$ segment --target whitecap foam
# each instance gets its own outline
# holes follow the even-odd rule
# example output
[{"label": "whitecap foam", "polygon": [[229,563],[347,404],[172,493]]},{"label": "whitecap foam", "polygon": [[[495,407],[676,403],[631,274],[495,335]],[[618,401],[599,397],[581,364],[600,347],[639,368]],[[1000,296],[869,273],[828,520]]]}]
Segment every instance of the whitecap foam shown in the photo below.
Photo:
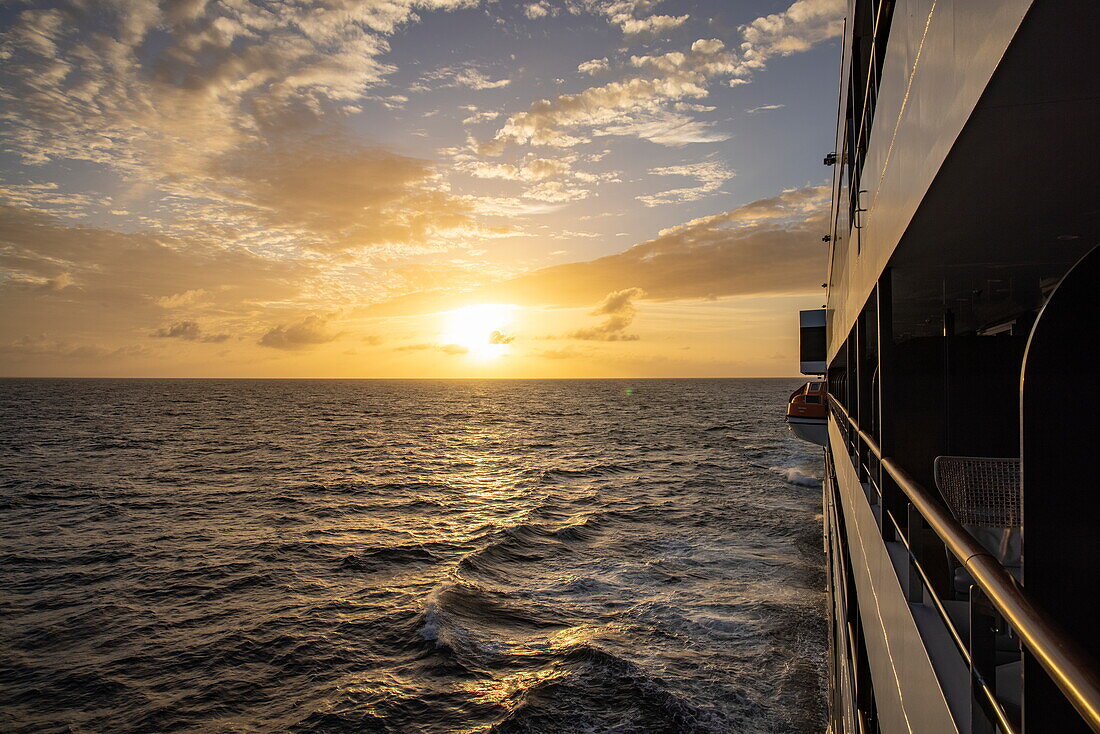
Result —
[{"label": "whitecap foam", "polygon": [[809,487],[817,488],[821,486],[821,477],[806,473],[805,467],[786,467],[772,466],[770,469],[777,472],[782,475],[787,482],[796,486]]}]

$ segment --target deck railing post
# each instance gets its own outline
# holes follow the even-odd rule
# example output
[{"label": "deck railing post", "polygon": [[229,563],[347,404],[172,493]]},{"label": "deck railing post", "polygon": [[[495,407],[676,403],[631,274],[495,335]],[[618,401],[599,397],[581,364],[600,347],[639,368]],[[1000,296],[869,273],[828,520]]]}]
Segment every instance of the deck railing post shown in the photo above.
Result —
[{"label": "deck railing post", "polygon": [[[911,502],[907,502],[907,519],[906,528],[907,540],[910,552],[910,556],[908,573],[907,596],[908,602],[919,603],[923,602],[924,592],[924,586],[918,570],[916,566],[922,559],[921,540],[923,521],[920,514]],[[930,588],[930,593],[935,593]]]},{"label": "deck railing post", "polygon": [[[977,585],[971,585],[969,602],[971,673],[970,677],[971,699],[971,734],[993,734],[997,730],[988,714],[987,691],[995,696],[996,668],[995,636],[996,620],[994,610],[982,591]],[[983,681],[986,689],[982,688]]]}]

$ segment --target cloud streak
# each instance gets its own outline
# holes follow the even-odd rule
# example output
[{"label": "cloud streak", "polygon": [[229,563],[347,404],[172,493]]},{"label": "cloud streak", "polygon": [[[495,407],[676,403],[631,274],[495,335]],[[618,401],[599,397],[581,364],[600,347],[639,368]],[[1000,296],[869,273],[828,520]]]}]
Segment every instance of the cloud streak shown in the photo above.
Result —
[{"label": "cloud streak", "polygon": [[649,173],[661,176],[686,177],[695,179],[699,182],[696,186],[671,189],[652,194],[635,197],[647,207],[696,201],[716,192],[729,180],[734,177],[735,172],[719,161],[708,160],[702,162],[671,166],[667,166],[651,169]]},{"label": "cloud streak", "polygon": [[230,334],[206,334],[196,321],[181,321],[156,330],[150,335],[157,338],[169,338],[208,343],[221,343],[226,341],[230,338]]}]

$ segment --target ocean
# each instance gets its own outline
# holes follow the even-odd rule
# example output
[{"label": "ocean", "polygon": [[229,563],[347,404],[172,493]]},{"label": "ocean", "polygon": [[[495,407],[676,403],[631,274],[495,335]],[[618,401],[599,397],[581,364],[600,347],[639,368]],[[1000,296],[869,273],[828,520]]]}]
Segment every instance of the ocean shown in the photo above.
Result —
[{"label": "ocean", "polygon": [[0,380],[0,730],[7,732],[822,732],[825,726],[825,623],[819,449],[792,437],[781,420],[787,396],[801,381],[788,379],[387,381],[323,380],[16,380]]}]

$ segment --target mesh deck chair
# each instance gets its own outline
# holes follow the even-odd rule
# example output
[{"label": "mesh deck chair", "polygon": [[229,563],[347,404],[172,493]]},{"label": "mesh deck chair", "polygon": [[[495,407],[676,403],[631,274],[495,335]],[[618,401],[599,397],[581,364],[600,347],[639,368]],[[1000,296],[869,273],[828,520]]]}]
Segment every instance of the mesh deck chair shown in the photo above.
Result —
[{"label": "mesh deck chair", "polygon": [[[1020,460],[1012,458],[941,456],[935,459],[934,472],[936,485],[956,519],[1019,580],[1021,574],[1022,554]],[[963,570],[961,575],[956,573],[956,588],[960,591],[966,590],[972,582]]]}]

